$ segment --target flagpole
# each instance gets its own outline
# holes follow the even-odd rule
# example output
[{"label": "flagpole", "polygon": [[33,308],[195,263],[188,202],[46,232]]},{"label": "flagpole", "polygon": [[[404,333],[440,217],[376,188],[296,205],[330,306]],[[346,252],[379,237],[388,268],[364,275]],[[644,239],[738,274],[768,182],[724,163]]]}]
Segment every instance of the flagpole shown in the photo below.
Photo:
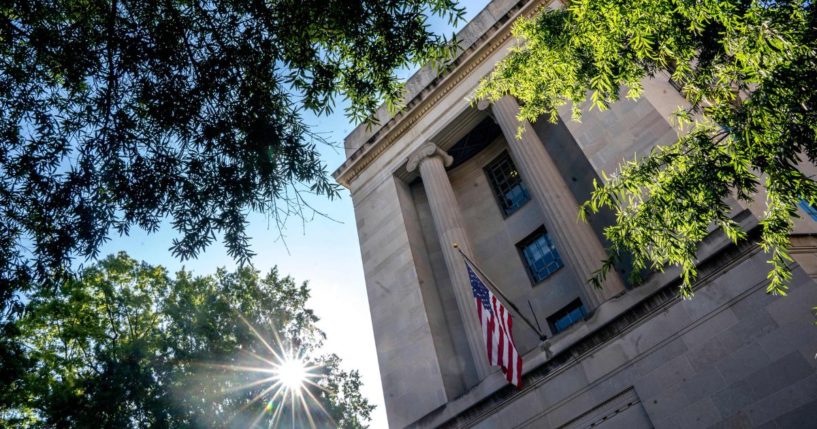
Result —
[{"label": "flagpole", "polygon": [[488,276],[483,273],[473,261],[462,251],[457,243],[453,243],[452,245],[464,258],[491,286],[492,289],[507,303],[538,336],[540,341],[544,341],[548,338],[541,331],[530,322],[528,318],[523,315],[513,302],[508,299]]}]

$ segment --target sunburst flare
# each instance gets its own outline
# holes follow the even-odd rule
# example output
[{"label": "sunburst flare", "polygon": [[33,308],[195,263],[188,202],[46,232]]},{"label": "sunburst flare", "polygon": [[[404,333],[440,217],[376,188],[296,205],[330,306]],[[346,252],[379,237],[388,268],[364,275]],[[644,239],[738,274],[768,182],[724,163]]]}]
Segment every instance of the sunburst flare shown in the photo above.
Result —
[{"label": "sunburst flare", "polygon": [[[320,366],[310,364],[306,350],[293,341],[291,346],[284,344],[273,329],[273,341],[263,337],[259,331],[242,318],[263,348],[259,353],[248,350],[241,351],[253,362],[249,364],[200,363],[200,365],[241,374],[246,382],[223,389],[224,394],[245,391],[253,391],[253,396],[238,409],[232,417],[236,418],[255,404],[264,404],[253,418],[248,427],[310,427],[316,429],[320,427],[333,427],[335,423],[319,399],[321,390],[326,391],[319,381],[325,376]],[[246,381],[248,374],[259,374],[250,380]],[[249,420],[250,416],[239,418],[244,421]]]}]

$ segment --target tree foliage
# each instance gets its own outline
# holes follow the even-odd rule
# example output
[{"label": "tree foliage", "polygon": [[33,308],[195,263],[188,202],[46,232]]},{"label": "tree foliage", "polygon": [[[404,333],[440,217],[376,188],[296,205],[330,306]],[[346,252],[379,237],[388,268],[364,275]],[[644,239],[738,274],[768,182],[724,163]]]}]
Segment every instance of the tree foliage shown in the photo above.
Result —
[{"label": "tree foliage", "polygon": [[82,271],[80,278],[63,282],[54,290],[41,290],[32,296],[24,315],[6,327],[15,333],[2,338],[17,353],[16,360],[1,359],[4,390],[0,395],[0,427],[250,427],[254,421],[265,428],[279,406],[278,423],[308,425],[303,409],[292,416],[290,399],[274,398],[275,390],[264,392],[274,382],[267,379],[271,374],[257,371],[270,368],[275,359],[268,347],[281,356],[295,348],[314,366],[316,386],[307,385],[309,393],[304,396],[317,427],[363,428],[373,408],[361,394],[359,373],[342,370],[337,356],[318,354],[324,334],[315,327],[317,317],[304,306],[310,295],[306,284],[297,285],[291,277],[283,277],[274,269],[264,277],[248,268],[198,278],[183,270],[172,279],[163,268],[140,263],[121,253]]},{"label": "tree foliage", "polygon": [[562,10],[544,10],[531,19],[520,19],[513,32],[522,42],[479,87],[477,97],[494,100],[509,93],[523,102],[519,118],[532,121],[545,114],[554,122],[558,117],[557,108],[570,103],[573,118],[579,120],[583,104],[602,111],[622,96],[637,99],[642,93],[642,80],[667,70],[691,105],[676,112],[679,140],[673,145],[655,148],[648,157],[624,163],[598,186],[582,208],[582,215],[610,206],[617,215],[617,223],[604,231],[611,242],[610,255],[595,280],[606,273],[615,258],[625,253],[632,254],[636,272],[644,268],[661,269],[669,265],[681,266],[683,294],[688,295],[696,274],[695,251],[713,224],[721,228],[735,243],[747,235],[728,215],[729,207],[723,200],[731,195],[747,203],[757,196],[760,185],[765,190],[766,210],[761,219],[760,245],[770,256],[769,293],[784,294],[790,273],[789,238],[799,199],[817,203],[817,184],[798,167],[801,162],[815,163],[817,154],[817,15],[812,1],[706,0],[575,0]]},{"label": "tree foliage", "polygon": [[112,232],[126,234],[134,226],[153,232],[167,218],[178,233],[171,251],[181,258],[194,257],[221,235],[229,254],[243,262],[252,256],[245,228],[248,211],[264,212],[280,225],[288,217],[309,210],[304,194],[336,197],[339,188],[328,178],[315,146],[324,139],[309,130],[301,116],[305,110],[323,114],[333,111],[336,95],[349,98],[348,116],[360,121],[384,100],[395,104],[402,92],[394,69],[445,57],[451,49],[444,37],[431,33],[425,21],[431,14],[461,20],[463,12],[453,0],[358,0],[354,1],[272,0],[243,1],[40,0],[4,2],[0,7],[0,294],[3,307],[19,288],[51,279],[70,271],[72,257],[93,258]]}]

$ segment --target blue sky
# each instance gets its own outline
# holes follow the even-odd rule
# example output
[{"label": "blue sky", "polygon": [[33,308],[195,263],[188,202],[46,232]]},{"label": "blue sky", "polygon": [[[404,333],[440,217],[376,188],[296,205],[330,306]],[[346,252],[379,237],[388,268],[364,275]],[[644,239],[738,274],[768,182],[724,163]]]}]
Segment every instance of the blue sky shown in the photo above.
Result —
[{"label": "blue sky", "polygon": [[[340,355],[345,368],[360,370],[364,383],[363,394],[378,407],[373,414],[371,428],[382,428],[387,426],[381,386],[352,204],[348,191],[344,190],[341,199],[332,201],[314,197],[310,202],[316,209],[327,214],[331,220],[320,216],[306,222],[291,217],[286,225],[281,240],[273,222],[261,214],[254,213],[249,216],[248,232],[252,238],[253,249],[257,254],[253,261],[255,268],[264,273],[277,264],[281,273],[292,276],[297,282],[308,281],[313,295],[308,304],[321,319],[318,326],[328,335],[324,350]],[[149,235],[137,229],[132,230],[130,236],[113,238],[102,250],[101,256],[124,250],[135,258],[156,265],[163,265],[173,272],[183,267],[199,276],[214,273],[217,267],[235,268],[235,263],[220,244],[213,245],[196,259],[182,262],[171,255],[169,249],[176,232],[166,224],[159,232]],[[335,110],[335,114],[325,117],[307,117],[306,121],[314,130],[323,133],[329,141],[341,143],[343,139],[355,126],[344,116],[342,103]],[[346,159],[342,149],[323,146],[319,149],[331,173]],[[487,4],[488,0],[466,0],[459,3],[466,8],[466,23]],[[452,29],[444,20],[436,19],[431,22],[433,31],[450,34]],[[409,77],[414,70],[401,70],[399,76]]]}]

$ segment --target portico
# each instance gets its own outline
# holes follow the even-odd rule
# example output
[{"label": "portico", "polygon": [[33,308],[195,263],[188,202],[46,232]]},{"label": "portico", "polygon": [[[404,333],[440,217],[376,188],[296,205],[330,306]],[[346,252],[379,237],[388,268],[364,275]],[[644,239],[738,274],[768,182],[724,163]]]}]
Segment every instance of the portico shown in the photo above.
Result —
[{"label": "portico", "polygon": [[[606,300],[624,292],[624,284],[614,269],[607,277],[603,288],[598,289],[589,284],[588,280],[606,256],[602,244],[589,225],[577,219],[578,207],[576,199],[559,173],[554,162],[530,124],[517,121],[518,104],[512,98],[506,97],[491,105],[492,117],[501,128],[506,141],[511,141],[506,146],[519,169],[523,182],[528,185],[534,199],[544,214],[544,223],[547,230],[551,232],[557,248],[566,261],[567,268],[575,278],[575,283],[581,286],[581,293],[589,312]],[[490,372],[485,355],[485,346],[481,334],[481,328],[476,317],[472,293],[462,257],[452,245],[456,243],[465,254],[473,257],[471,241],[465,227],[457,200],[445,169],[453,164],[453,158],[433,142],[426,142],[418,147],[407,157],[406,171],[410,173],[419,170],[423,188],[427,195],[436,232],[440,243],[460,315],[464,322],[470,351],[480,380]],[[524,130],[521,141],[516,141],[516,131],[521,125]]]}]

